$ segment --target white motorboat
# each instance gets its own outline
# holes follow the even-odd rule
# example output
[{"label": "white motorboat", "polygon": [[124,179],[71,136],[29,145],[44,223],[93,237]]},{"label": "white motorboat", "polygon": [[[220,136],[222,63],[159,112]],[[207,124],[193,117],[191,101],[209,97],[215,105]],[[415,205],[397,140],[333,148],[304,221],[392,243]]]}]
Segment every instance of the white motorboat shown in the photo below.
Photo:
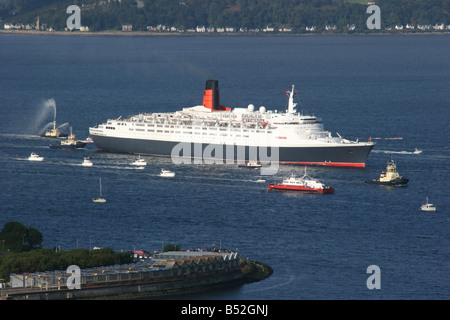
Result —
[{"label": "white motorboat", "polygon": [[105,200],[102,196],[102,186],[101,179],[100,177],[99,182],[100,188],[99,197],[94,198],[91,200],[95,203],[106,203],[106,198]]},{"label": "white motorboat", "polygon": [[89,157],[84,157],[84,159],[82,165],[82,166],[89,167],[93,166],[93,162],[91,161]]},{"label": "white motorboat", "polygon": [[44,161],[44,157],[42,157],[37,154],[33,152],[32,152],[28,159],[30,161]]},{"label": "white motorboat", "polygon": [[247,163],[239,165],[239,167],[244,168],[259,168],[263,165],[259,164],[257,161],[248,161]]},{"label": "white motorboat", "polygon": [[416,147],[413,153],[416,154],[421,154],[422,152],[422,150],[417,149]]},{"label": "white motorboat", "polygon": [[82,142],[87,143],[93,143],[93,141],[91,137],[87,137],[84,141],[83,139]]},{"label": "white motorboat", "polygon": [[426,197],[426,203],[422,205],[421,205],[420,209],[423,211],[436,211],[436,207],[431,203],[428,202],[428,197]]},{"label": "white motorboat", "polygon": [[146,166],[147,164],[147,163],[144,159],[140,158],[140,154],[137,159],[132,163],[132,165],[141,166],[139,167]]},{"label": "white motorboat", "polygon": [[162,168],[160,175],[162,177],[174,177],[175,175],[175,173],[171,171],[163,169]]}]

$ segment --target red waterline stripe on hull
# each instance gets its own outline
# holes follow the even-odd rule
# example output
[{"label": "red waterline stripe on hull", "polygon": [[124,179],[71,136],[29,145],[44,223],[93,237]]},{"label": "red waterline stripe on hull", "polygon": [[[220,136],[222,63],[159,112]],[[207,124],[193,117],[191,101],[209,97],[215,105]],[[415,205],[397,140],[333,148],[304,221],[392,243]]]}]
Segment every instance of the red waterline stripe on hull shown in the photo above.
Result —
[{"label": "red waterline stripe on hull", "polygon": [[[330,166],[349,167],[365,167],[365,163],[349,163],[329,162],[295,162],[281,161],[278,163],[285,164],[308,165]],[[183,158],[187,158],[196,159],[196,157],[180,157]],[[219,159],[207,159],[209,160],[222,161]],[[104,151],[100,148],[98,148],[99,151]],[[225,161],[225,158],[221,160]],[[199,158],[202,159],[204,158]]]},{"label": "red waterline stripe on hull", "polygon": [[291,164],[310,165],[330,166],[355,167],[365,167],[365,163],[347,163],[327,162],[281,162],[279,163],[286,164]]}]

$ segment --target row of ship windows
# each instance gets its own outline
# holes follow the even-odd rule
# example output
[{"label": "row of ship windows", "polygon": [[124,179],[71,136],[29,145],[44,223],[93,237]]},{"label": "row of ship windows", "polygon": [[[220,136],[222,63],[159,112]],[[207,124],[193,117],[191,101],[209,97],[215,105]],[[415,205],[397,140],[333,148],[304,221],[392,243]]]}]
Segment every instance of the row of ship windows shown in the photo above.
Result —
[{"label": "row of ship windows", "polygon": [[[215,136],[219,135],[220,136],[228,136],[228,134],[224,133],[219,134],[213,133],[208,133],[202,132],[204,133],[187,131],[180,132],[182,131],[164,130],[156,130],[157,133],[167,133],[182,134],[193,135],[191,134],[199,135],[203,134],[204,135]],[[145,132],[145,130],[143,129],[135,129],[135,131]],[[148,129],[147,132],[155,132],[155,130],[153,129]],[[241,137],[241,135],[234,135],[230,134],[229,136]],[[243,135],[243,137],[250,137],[247,135]],[[130,129],[130,131],[133,131],[133,129]]]},{"label": "row of ship windows", "polygon": [[[186,126],[188,127],[169,125],[171,126],[165,125],[156,125],[157,128],[181,128],[199,130],[213,130],[226,131],[229,129],[227,128],[205,127],[198,127]],[[237,130],[245,132],[265,132],[265,130],[252,130],[237,128],[232,128],[230,129],[238,131]],[[108,129],[115,130],[115,127],[107,126],[104,128]],[[139,126],[145,126],[145,124],[134,124],[132,125]],[[151,124],[147,124],[148,127],[155,127],[155,125]],[[117,123],[117,125],[127,125],[124,123]],[[135,129],[141,131],[144,129]],[[133,130],[131,127],[129,130]]]},{"label": "row of ship windows", "polygon": [[[190,129],[194,128],[191,126],[187,126],[171,125],[167,125],[157,124],[156,127],[161,128],[163,127],[168,128],[178,128],[185,127],[186,129]],[[146,124],[148,125],[137,123],[132,123],[132,126],[136,126],[143,127],[147,126],[148,127],[155,127],[155,124]],[[117,125],[122,125],[126,126],[128,124],[119,122],[118,121]],[[109,125],[110,125],[114,124],[111,122],[106,123]],[[193,129],[200,129],[202,128],[200,127],[196,127]],[[208,128],[206,127],[204,127],[201,129],[205,130]],[[218,128],[210,128],[209,129],[215,130]],[[225,129],[219,129],[222,130],[227,130]]]},{"label": "row of ship windows", "polygon": [[[176,130],[177,131],[171,130],[156,130],[156,132],[173,133],[193,134],[203,134],[216,135],[213,133],[187,131],[183,131],[183,132]],[[246,130],[232,130],[235,131],[250,132],[255,133],[253,132],[262,133],[272,133],[271,129],[267,131],[263,130],[250,130],[244,129]],[[138,131],[145,132],[145,129],[137,129],[129,128],[129,131]],[[155,129],[147,129],[147,132],[155,132]],[[113,127],[106,127],[106,129],[116,129]],[[226,131],[228,130],[220,129],[220,131]],[[222,135],[227,135],[226,133],[224,134],[219,134]],[[216,128],[212,129],[210,130],[216,130],[214,129]],[[205,127],[204,130],[206,129]]]}]

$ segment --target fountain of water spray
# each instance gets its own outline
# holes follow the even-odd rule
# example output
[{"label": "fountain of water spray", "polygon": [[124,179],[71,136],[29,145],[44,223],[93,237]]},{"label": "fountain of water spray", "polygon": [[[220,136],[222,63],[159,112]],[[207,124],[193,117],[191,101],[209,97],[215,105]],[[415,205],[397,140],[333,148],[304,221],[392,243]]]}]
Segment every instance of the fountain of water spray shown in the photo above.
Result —
[{"label": "fountain of water spray", "polygon": [[49,113],[53,111],[53,121],[56,121],[56,105],[55,100],[53,98],[43,101],[40,105],[40,106],[37,117],[36,118],[36,122],[39,126],[49,115]]},{"label": "fountain of water spray", "polygon": [[40,136],[44,135],[45,132],[50,129],[53,125],[53,121],[48,123],[42,128],[41,128],[38,134]]},{"label": "fountain of water spray", "polygon": [[[56,124],[56,117],[57,111],[55,99],[51,98],[42,102],[39,106],[38,113],[35,118],[34,125],[34,132],[38,131],[39,128],[41,128],[39,131],[39,135],[43,135],[46,131]],[[50,115],[53,115],[53,121],[49,122],[43,128],[42,125],[46,119],[47,121]],[[63,125],[59,126],[59,128],[67,128],[69,123],[64,123]]]},{"label": "fountain of water spray", "polygon": [[[34,119],[34,123],[33,125],[34,131],[37,131],[40,127],[39,131],[43,131],[51,124],[56,120],[56,105],[55,100],[52,98],[44,101],[39,104],[38,107],[37,113]],[[47,123],[42,129],[42,125],[46,119],[48,121],[49,116],[52,111],[53,115],[53,121],[49,123]]]},{"label": "fountain of water spray", "polygon": [[63,123],[62,125],[58,126],[58,129],[61,131],[66,131],[69,127],[69,122],[65,122],[67,123]]}]

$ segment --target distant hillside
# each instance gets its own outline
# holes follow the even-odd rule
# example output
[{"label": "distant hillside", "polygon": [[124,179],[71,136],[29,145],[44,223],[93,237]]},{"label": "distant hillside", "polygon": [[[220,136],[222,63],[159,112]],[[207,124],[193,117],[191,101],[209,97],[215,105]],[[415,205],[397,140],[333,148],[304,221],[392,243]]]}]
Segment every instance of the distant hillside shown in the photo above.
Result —
[{"label": "distant hillside", "polygon": [[[41,26],[50,26],[57,30],[65,30],[67,17],[66,8],[73,4],[81,7],[81,22],[83,26],[88,26],[90,31],[121,30],[123,24],[131,24],[134,30],[146,31],[148,26],[180,30],[194,29],[199,26],[219,28],[230,27],[247,31],[266,28],[284,28],[297,32],[305,32],[306,28],[314,27],[318,31],[323,31],[328,26],[336,26],[336,31],[348,30],[347,25],[354,25],[357,31],[367,32],[366,21],[369,16],[366,12],[368,6],[367,1],[358,0],[194,0],[0,0],[0,10],[1,28],[5,23],[35,25],[38,15]],[[377,0],[373,2],[381,8],[382,29],[408,24],[421,25],[450,24],[450,0]]]}]

